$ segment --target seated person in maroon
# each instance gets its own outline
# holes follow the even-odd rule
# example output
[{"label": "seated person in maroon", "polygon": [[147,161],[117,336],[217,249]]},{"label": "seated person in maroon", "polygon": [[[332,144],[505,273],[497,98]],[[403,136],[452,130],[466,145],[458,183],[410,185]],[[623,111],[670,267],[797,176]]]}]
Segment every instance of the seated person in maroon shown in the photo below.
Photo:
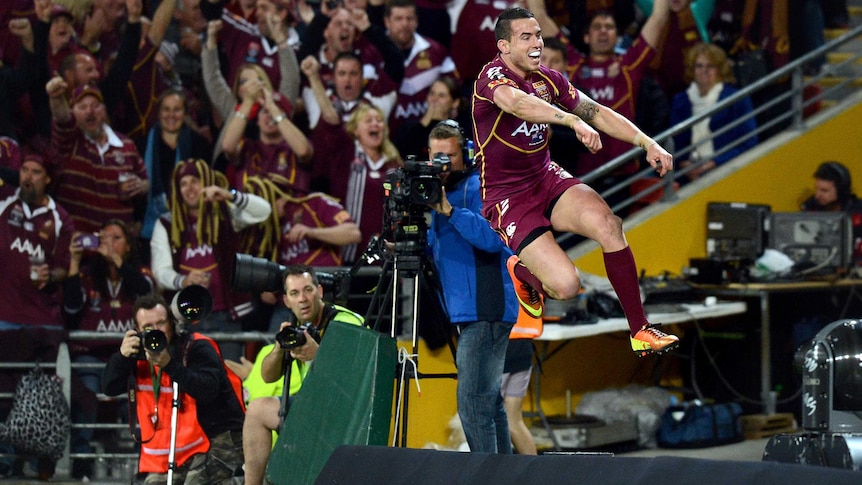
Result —
[{"label": "seated person in maroon", "polygon": [[[312,146],[302,131],[290,120],[291,110],[290,102],[280,93],[274,93],[259,79],[255,77],[248,80],[247,96],[244,96],[235,113],[228,121],[222,141],[222,147],[230,163],[235,167],[236,173],[231,185],[235,187],[243,187],[245,179],[251,176],[274,174],[281,176],[301,190],[308,191],[310,184],[310,170],[311,160],[314,153]],[[245,136],[246,126],[252,117],[256,119],[259,133],[257,139]],[[253,116],[253,111],[257,111],[257,117]]]},{"label": "seated person in maroon", "polygon": [[[135,328],[132,306],[137,297],[152,292],[155,285],[150,271],[140,265],[134,240],[124,222],[115,219],[107,221],[98,234],[77,233],[69,249],[71,254],[68,276],[63,283],[63,315],[68,329],[102,333],[122,333]],[[74,378],[81,381],[73,386],[71,408],[73,420],[77,423],[87,424],[97,422],[96,395],[101,390],[101,369],[84,368],[74,368]],[[97,364],[107,362],[116,347],[116,341],[107,339],[81,340],[76,339],[69,342],[71,357],[75,363]],[[90,444],[93,434],[93,428],[73,428],[71,436],[71,451],[75,453],[91,453],[95,450]],[[92,476],[92,460],[75,460],[72,471],[75,476]]]},{"label": "seated person in maroon", "polygon": [[[233,292],[230,288],[234,256],[239,246],[240,232],[247,227],[265,221],[272,209],[266,201],[255,195],[229,189],[225,175],[212,169],[202,160],[188,160],[175,167],[169,202],[170,212],[156,222],[151,241],[152,269],[159,287],[167,291],[179,291],[194,283],[208,288],[213,298],[212,313],[193,327],[199,332],[216,331],[235,332],[241,330],[240,320],[253,312],[250,294]],[[222,348],[224,355],[233,360],[238,360],[243,346],[235,342],[224,342]]]}]

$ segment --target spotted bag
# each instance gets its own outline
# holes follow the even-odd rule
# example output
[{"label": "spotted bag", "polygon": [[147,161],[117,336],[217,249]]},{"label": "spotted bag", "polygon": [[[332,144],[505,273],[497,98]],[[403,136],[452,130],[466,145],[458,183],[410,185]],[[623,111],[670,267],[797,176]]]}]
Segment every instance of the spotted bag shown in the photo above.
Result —
[{"label": "spotted bag", "polygon": [[62,389],[61,378],[55,375],[46,375],[38,365],[20,379],[14,394],[12,408],[5,423],[0,426],[0,441],[14,445],[17,454],[49,457],[56,461],[62,458],[70,429],[70,410]]}]

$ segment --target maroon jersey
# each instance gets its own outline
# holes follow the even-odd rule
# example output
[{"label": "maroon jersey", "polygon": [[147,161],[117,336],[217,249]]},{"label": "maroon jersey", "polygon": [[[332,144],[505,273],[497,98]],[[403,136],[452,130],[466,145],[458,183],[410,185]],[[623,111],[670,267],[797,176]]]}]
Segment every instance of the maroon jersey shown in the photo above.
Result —
[{"label": "maroon jersey", "polygon": [[69,214],[51,198],[46,206],[31,208],[18,197],[18,188],[0,185],[0,253],[0,266],[3,270],[3,276],[0,280],[0,321],[29,325],[61,325],[59,302],[54,292],[50,291],[51,285],[42,290],[37,289],[32,283],[30,278],[31,258],[42,260],[52,268],[69,268],[69,247],[74,229]]},{"label": "maroon jersey", "polygon": [[431,86],[441,75],[450,74],[455,71],[455,65],[445,48],[440,44],[433,40],[414,33],[414,45],[404,63],[405,69],[405,75],[398,92],[397,102],[389,118],[389,127],[390,133],[395,133],[400,125],[405,121],[419,119],[423,116],[427,108],[426,104],[427,93]]},{"label": "maroon jersey", "polygon": [[258,140],[245,138],[240,143],[240,152],[238,158],[242,164],[235,170],[235,180],[231,180],[233,187],[242,187],[246,178],[250,176],[266,176],[270,174],[277,174],[285,178],[290,184],[304,192],[309,192],[311,173],[309,169],[299,165],[296,155],[290,148],[286,141],[276,144],[265,144]]},{"label": "maroon jersey", "polygon": [[279,46],[269,41],[261,34],[257,25],[231,12],[225,8],[222,14],[223,28],[218,37],[223,40],[219,44],[227,60],[226,68],[227,72],[226,79],[229,85],[233,85],[239,66],[246,62],[251,62],[260,66],[266,73],[273,86],[279,86],[281,79],[278,54]]},{"label": "maroon jersey", "polygon": [[130,139],[135,139],[145,136],[148,130],[156,123],[158,115],[157,99],[168,86],[158,65],[155,61],[156,55],[159,51],[159,47],[152,44],[149,38],[145,36],[126,89],[126,95],[120,101],[115,112],[111,113],[111,126],[116,130],[127,135]]},{"label": "maroon jersey", "polygon": [[[613,109],[631,121],[634,121],[638,90],[641,81],[656,53],[640,35],[624,55],[616,55],[603,62],[598,62],[576,53],[572,78],[572,82],[596,101]],[[587,152],[578,155],[578,175],[586,174],[631,149],[632,144],[609,137],[603,137],[603,149],[594,154]],[[620,173],[634,173],[637,169],[637,162],[621,166]]]},{"label": "maroon jersey", "polygon": [[694,18],[690,8],[686,8],[678,12],[671,12],[668,24],[657,46],[658,55],[651,62],[650,67],[655,73],[655,77],[670,100],[674,95],[685,90],[688,86],[685,80],[685,60],[687,52],[692,46],[702,41]]},{"label": "maroon jersey", "polygon": [[57,149],[59,153],[64,154],[60,176],[58,180],[56,198],[68,211],[75,222],[76,229],[86,232],[98,232],[105,221],[112,218],[117,218],[129,225],[133,224],[134,201],[121,199],[119,178],[122,173],[133,173],[143,180],[147,179],[146,167],[141,158],[134,143],[127,137],[108,129],[108,143],[104,154],[100,154],[99,147],[76,127],[74,117],[64,123],[52,122],[52,143]]},{"label": "maroon jersey", "polygon": [[[83,307],[78,328],[80,330],[107,333],[119,332],[124,333],[128,330],[136,328],[132,309],[137,296],[123,290],[123,279],[114,284],[108,278],[106,284],[107,292],[100,291],[93,278],[87,270],[82,270],[80,288],[83,293]],[[107,357],[117,349],[117,342],[110,340],[76,340],[72,342],[75,351],[86,351],[91,354],[96,354]],[[155,288],[155,283],[149,270],[145,268],[140,271],[150,284],[151,288]]]},{"label": "maroon jersey", "polygon": [[222,273],[219,268],[220,263],[212,247],[208,244],[200,242],[197,237],[197,223],[192,223],[185,230],[182,237],[183,245],[177,251],[177,258],[179,262],[177,271],[182,274],[189,274],[193,269],[209,273],[210,277],[208,288],[213,298],[212,311],[216,312],[229,310],[229,303],[224,296],[223,288],[229,288],[230,282],[222,279]]},{"label": "maroon jersey", "polygon": [[503,111],[493,103],[495,89],[503,85],[515,88],[559,106],[566,111],[572,111],[580,101],[578,92],[561,73],[543,66],[524,79],[509,69],[498,55],[483,68],[479,77],[475,82],[472,109],[477,154],[476,158],[480,172],[482,197],[485,205],[504,199],[535,184],[548,169],[550,158],[548,147],[549,124],[528,122]]},{"label": "maroon jersey", "polygon": [[330,227],[345,223],[353,223],[352,219],[342,205],[335,199],[322,193],[318,192],[299,199],[291,199],[285,204],[284,211],[281,217],[281,232],[282,236],[279,249],[279,263],[285,265],[302,264],[312,266],[342,266],[341,248],[337,246],[314,239],[307,238],[297,242],[289,242],[286,236],[295,225],[300,224],[313,228]]},{"label": "maroon jersey", "polygon": [[460,75],[466,79],[475,79],[479,74],[484,63],[490,58],[497,54],[497,50],[494,32],[497,18],[504,10],[517,4],[515,1],[501,0],[457,0],[449,3],[448,9],[452,24],[451,54]]}]

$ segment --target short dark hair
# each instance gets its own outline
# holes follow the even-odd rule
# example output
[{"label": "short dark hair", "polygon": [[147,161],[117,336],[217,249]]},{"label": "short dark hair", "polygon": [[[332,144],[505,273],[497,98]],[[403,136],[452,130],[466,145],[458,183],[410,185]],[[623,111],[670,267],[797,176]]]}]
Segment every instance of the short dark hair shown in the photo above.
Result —
[{"label": "short dark hair", "polygon": [[465,138],[463,134],[463,131],[460,126],[456,121],[449,119],[438,122],[429,133],[429,146],[431,140],[443,140],[451,138],[456,138],[460,147],[463,148],[465,143]]},{"label": "short dark hair", "polygon": [[552,37],[544,39],[544,48],[553,50],[558,52],[562,54],[564,62],[566,60],[567,54],[567,48],[565,43],[561,40],[555,37]]},{"label": "short dark hair", "polygon": [[137,326],[137,314],[140,309],[149,310],[153,309],[160,305],[164,307],[166,311],[168,320],[176,326],[176,323],[174,319],[169,305],[166,300],[161,294],[152,292],[138,297],[133,304],[132,312],[135,323]]},{"label": "short dark hair", "polygon": [[307,272],[310,276],[313,284],[318,286],[319,281],[316,273],[312,267],[307,265],[301,264],[295,264],[287,267],[284,273],[284,279],[283,284],[285,288],[285,293],[287,289],[286,286],[287,276],[301,276]]},{"label": "short dark hair", "polygon": [[385,17],[389,17],[393,8],[413,8],[415,13],[416,6],[414,0],[390,0],[386,2],[384,14]]},{"label": "short dark hair", "polygon": [[334,70],[336,64],[343,60],[351,60],[359,64],[360,68],[360,74],[363,70],[363,62],[361,58],[355,53],[351,51],[348,51],[337,54],[332,64]]},{"label": "short dark hair", "polygon": [[503,11],[498,18],[495,27],[495,41],[503,40],[507,40],[512,36],[511,23],[514,20],[536,18],[532,12],[525,8],[515,6],[517,7],[511,7]]},{"label": "short dark hair", "polygon": [[584,25],[584,33],[588,32],[590,27],[592,23],[596,18],[603,17],[607,17],[611,18],[614,22],[614,27],[618,29],[618,23],[615,16],[613,11],[609,9],[603,8],[595,11],[587,17],[586,23]]}]

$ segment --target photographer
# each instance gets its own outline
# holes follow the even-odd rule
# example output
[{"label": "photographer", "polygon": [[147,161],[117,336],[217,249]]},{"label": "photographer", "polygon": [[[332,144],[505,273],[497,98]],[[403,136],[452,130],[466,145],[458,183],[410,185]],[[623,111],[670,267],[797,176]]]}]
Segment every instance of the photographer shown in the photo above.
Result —
[{"label": "photographer", "polygon": [[451,171],[443,174],[444,188],[440,202],[430,206],[435,210],[428,234],[428,241],[440,278],[451,323],[457,325],[460,333],[456,362],[458,371],[457,392],[458,411],[471,452],[512,453],[506,415],[500,390],[501,380],[510,331],[518,316],[518,306],[512,281],[507,272],[506,262],[511,252],[482,216],[479,177],[467,164],[473,160],[465,160],[465,140],[459,125],[454,120],[445,120],[435,125],[429,136],[429,151],[436,160],[441,154],[448,156],[451,162]]},{"label": "photographer", "polygon": [[140,425],[141,451],[138,470],[142,484],[165,483],[171,442],[172,414],[172,383],[177,382],[180,393],[176,427],[175,460],[177,467],[173,477],[178,483],[195,484],[229,483],[237,470],[242,467],[242,443],[241,432],[243,421],[242,396],[233,387],[224,368],[218,346],[210,339],[197,333],[189,334],[174,319],[164,298],[156,293],[138,297],[133,308],[136,328],[126,332],[118,352],[112,355],[102,377],[102,390],[106,395],[114,396],[126,393],[130,374],[135,378],[134,400],[130,394],[130,402],[136,402],[136,418]]},{"label": "photographer", "polygon": [[[290,364],[289,389],[290,397],[298,392],[319,347],[319,342],[330,322],[335,321],[355,325],[363,325],[364,321],[362,317],[346,308],[322,301],[323,290],[313,269],[302,264],[288,267],[284,274],[284,304],[292,313],[290,320],[282,323],[277,336],[278,343],[264,359],[260,369],[264,382],[273,382],[285,375],[286,367]],[[264,397],[250,401],[243,429],[243,445],[245,456],[245,483],[249,485],[261,484],[272,447],[272,430],[278,430],[280,418],[281,397]]]}]

